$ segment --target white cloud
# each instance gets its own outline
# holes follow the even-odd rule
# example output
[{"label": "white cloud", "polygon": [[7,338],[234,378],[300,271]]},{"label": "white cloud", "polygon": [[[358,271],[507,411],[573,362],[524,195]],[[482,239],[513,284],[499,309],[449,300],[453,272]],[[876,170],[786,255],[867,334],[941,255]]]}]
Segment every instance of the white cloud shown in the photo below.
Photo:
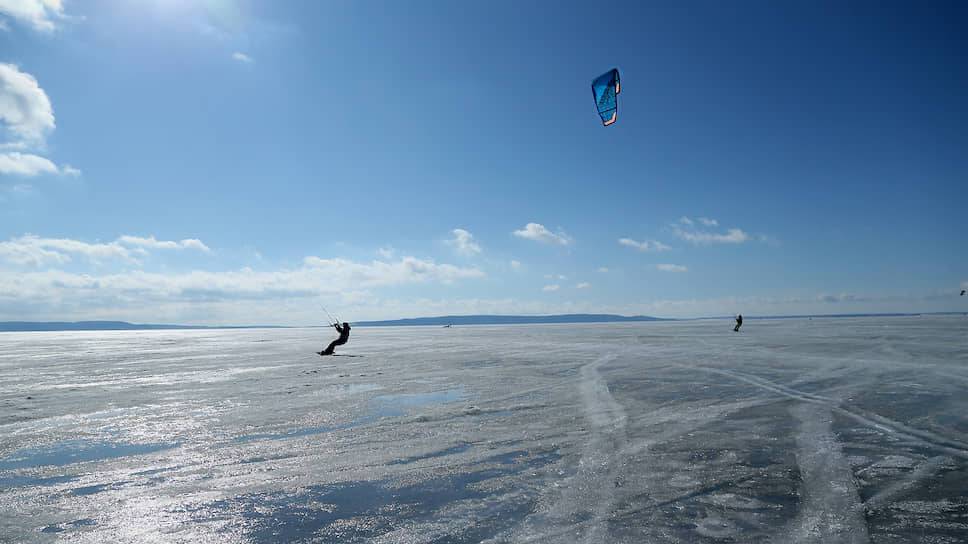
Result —
[{"label": "white cloud", "polygon": [[586,282],[582,282],[575,285],[576,289],[586,289],[591,287],[591,284]]},{"label": "white cloud", "polygon": [[666,272],[685,272],[689,269],[685,266],[673,264],[657,264],[656,267],[658,270]]},{"label": "white cloud", "polygon": [[609,272],[609,268],[603,266],[598,268],[598,272],[603,273],[607,273]]},{"label": "white cloud", "polygon": [[53,174],[59,173],[58,167],[52,162],[46,158],[31,154],[26,154],[18,152],[12,152],[8,153],[0,153],[0,175],[15,175],[29,177],[44,173]]},{"label": "white cloud", "polygon": [[747,233],[738,228],[730,228],[724,233],[691,230],[687,231],[673,225],[673,231],[675,235],[682,239],[695,244],[732,243],[742,243],[747,241],[751,238]]},{"label": "white cloud", "polygon": [[303,259],[306,268],[323,275],[329,282],[351,286],[368,287],[432,281],[438,281],[446,284],[461,279],[484,277],[484,273],[476,268],[463,268],[448,264],[438,264],[431,260],[423,260],[410,256],[404,257],[395,262],[374,261],[368,264],[355,262],[339,258],[327,259],[311,256]]},{"label": "white cloud", "polygon": [[709,227],[714,227],[719,225],[718,221],[716,219],[712,219],[703,217],[699,217],[698,220],[702,225]]},{"label": "white cloud", "polygon": [[622,238],[618,240],[618,244],[631,247],[639,251],[645,252],[650,251],[665,251],[671,249],[670,247],[658,241],[652,240],[642,241],[638,241],[628,238]]},{"label": "white cloud", "polygon": [[250,63],[254,60],[248,55],[244,53],[240,52],[235,52],[232,54],[232,58],[237,61],[244,63]]},{"label": "white cloud", "polygon": [[135,255],[146,255],[148,249],[193,249],[207,252],[211,250],[199,239],[186,239],[179,241],[156,240],[153,236],[147,238],[127,235],[120,236],[117,240],[106,243],[90,243],[78,240],[59,238],[45,238],[30,234],[19,237],[0,242],[0,260],[18,265],[39,267],[49,264],[63,264],[72,261],[74,257],[83,257],[96,262],[100,262],[114,259],[129,262],[136,262]]},{"label": "white cloud", "polygon": [[391,259],[395,256],[396,252],[395,248],[389,247],[382,247],[377,250],[377,254],[381,257],[385,259]]},{"label": "white cloud", "polygon": [[122,244],[129,246],[134,246],[149,249],[194,249],[207,252],[211,249],[198,239],[184,239],[180,241],[171,241],[157,240],[154,236],[142,237],[123,235],[116,240]]},{"label": "white cloud", "polygon": [[458,254],[466,256],[471,256],[480,254],[482,250],[479,244],[478,245],[473,236],[469,231],[458,228],[451,230],[454,238],[447,241],[448,245],[453,246]]},{"label": "white cloud", "polygon": [[[224,271],[200,271],[168,273],[140,270],[81,273],[55,269],[24,271],[0,268],[0,318],[13,319],[36,316],[46,319],[61,319],[70,314],[79,318],[134,316],[151,322],[163,314],[163,308],[170,308],[175,320],[190,320],[193,315],[207,316],[211,312],[227,306],[244,306],[246,310],[233,315],[235,319],[252,323],[255,308],[272,323],[291,322],[292,317],[280,308],[290,305],[289,300],[296,299],[303,311],[312,311],[315,306],[307,297],[326,296],[369,301],[376,297],[365,289],[434,282],[446,284],[459,280],[483,277],[483,271],[409,257],[391,262],[375,261],[368,263],[306,256],[303,265],[290,269],[259,271],[248,268]],[[65,253],[36,245],[28,246],[36,252],[22,257],[50,263],[65,263]],[[8,244],[0,243],[0,251],[9,250]]]},{"label": "white cloud", "polygon": [[522,264],[522,263],[516,260],[511,260],[510,263],[511,268],[517,270],[521,268]]},{"label": "white cloud", "polygon": [[18,238],[14,238],[8,241],[0,242],[0,259],[16,264],[23,265],[41,266],[49,263],[62,264],[72,260],[72,255],[78,255],[97,261],[105,259],[132,259],[131,251],[116,242],[104,243],[88,243],[71,239],[43,238],[28,234]]},{"label": "white cloud", "polygon": [[0,121],[6,126],[6,130],[17,139],[31,143],[43,142],[46,135],[56,127],[51,102],[32,74],[21,71],[15,64],[0,63]]},{"label": "white cloud", "polygon": [[40,156],[28,153],[12,152],[0,153],[0,175],[13,175],[26,177],[30,177],[42,174],[57,174],[75,177],[80,175],[81,171],[68,165],[60,168],[48,159]]},{"label": "white cloud", "polygon": [[694,223],[691,219],[685,216],[681,216],[679,220],[680,223],[690,226],[692,226]]},{"label": "white cloud", "polygon": [[[55,127],[55,120],[50,100],[35,78],[30,74],[22,71],[14,64],[0,63],[0,134],[8,140],[0,143],[0,150],[15,150],[0,153],[0,175],[34,176],[42,174],[61,174],[71,176],[80,176],[80,170],[69,165],[59,167],[50,160],[34,153],[22,152],[32,149],[44,149],[46,137]],[[0,11],[2,13],[5,0],[0,0]]]},{"label": "white cloud", "polygon": [[66,18],[61,0],[0,0],[0,14],[12,19],[28,24],[38,31],[52,31],[56,29],[56,20]]},{"label": "white cloud", "polygon": [[525,227],[519,230],[515,230],[513,234],[518,237],[549,244],[558,245],[569,245],[573,240],[563,232],[554,233],[550,231],[542,225],[537,223],[528,223]]},{"label": "white cloud", "polygon": [[560,285],[556,284],[550,284],[552,285],[547,285],[542,288],[542,291],[547,292],[552,292],[557,291],[560,289]]},{"label": "white cloud", "polygon": [[567,276],[560,274],[548,274],[544,275],[545,280],[546,279],[551,279],[566,280]]}]

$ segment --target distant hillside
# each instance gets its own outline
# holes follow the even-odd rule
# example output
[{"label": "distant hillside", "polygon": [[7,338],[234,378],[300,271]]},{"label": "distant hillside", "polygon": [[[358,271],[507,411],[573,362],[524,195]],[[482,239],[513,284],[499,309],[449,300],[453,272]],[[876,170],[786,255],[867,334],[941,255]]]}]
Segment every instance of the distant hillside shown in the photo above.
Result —
[{"label": "distant hillside", "polygon": [[607,314],[565,314],[563,315],[528,316],[502,315],[474,315],[427,317],[378,321],[365,321],[352,323],[357,326],[432,326],[455,325],[492,325],[527,324],[584,323],[635,322],[660,321],[666,321],[666,319],[647,316],[626,316]]},{"label": "distant hillside", "polygon": [[154,330],[177,329],[199,329],[232,328],[236,329],[249,328],[279,328],[272,326],[243,326],[217,327],[186,325],[158,324],[136,324],[120,321],[92,321],[70,322],[15,322],[0,322],[0,332],[54,331],[79,331],[102,330]]}]

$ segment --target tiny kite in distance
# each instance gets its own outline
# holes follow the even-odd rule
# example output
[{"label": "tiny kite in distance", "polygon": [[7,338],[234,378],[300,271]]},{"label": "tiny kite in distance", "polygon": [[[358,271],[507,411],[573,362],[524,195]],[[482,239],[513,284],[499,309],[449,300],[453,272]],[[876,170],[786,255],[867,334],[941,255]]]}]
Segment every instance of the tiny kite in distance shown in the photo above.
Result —
[{"label": "tiny kite in distance", "polygon": [[620,81],[618,69],[612,69],[596,78],[592,83],[592,89],[598,112],[605,127],[617,121],[617,96],[620,92]]}]

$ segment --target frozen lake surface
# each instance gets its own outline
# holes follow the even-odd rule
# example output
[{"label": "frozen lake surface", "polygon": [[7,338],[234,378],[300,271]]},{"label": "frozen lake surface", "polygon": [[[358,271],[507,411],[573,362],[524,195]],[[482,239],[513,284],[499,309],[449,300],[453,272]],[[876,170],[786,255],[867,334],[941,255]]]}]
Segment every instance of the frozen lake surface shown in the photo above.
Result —
[{"label": "frozen lake surface", "polygon": [[954,543],[968,540],[968,317],[892,318],[749,320],[738,335],[727,321],[666,322],[613,325],[554,325],[357,329],[341,353],[359,356],[320,358],[312,353],[333,336],[330,329],[0,333],[0,542],[330,542],[429,543],[488,542],[665,542]]}]

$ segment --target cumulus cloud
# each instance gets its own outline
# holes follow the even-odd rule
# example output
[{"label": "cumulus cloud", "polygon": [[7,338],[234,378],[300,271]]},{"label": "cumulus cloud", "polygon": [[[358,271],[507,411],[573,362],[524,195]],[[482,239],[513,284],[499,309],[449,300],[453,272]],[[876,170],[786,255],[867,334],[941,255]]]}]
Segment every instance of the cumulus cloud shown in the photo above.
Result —
[{"label": "cumulus cloud", "polygon": [[618,241],[619,244],[624,246],[633,248],[639,251],[645,252],[650,251],[665,251],[671,249],[670,247],[658,241],[653,240],[639,241],[628,238],[620,238]]},{"label": "cumulus cloud", "polygon": [[583,289],[590,288],[591,284],[586,282],[582,282],[575,285],[576,289]]},{"label": "cumulus cloud", "polygon": [[[31,74],[21,71],[17,65],[0,63],[0,133],[6,141],[0,142],[0,150],[14,150],[0,153],[0,175],[11,175],[30,177],[42,174],[60,174],[74,176],[80,175],[80,170],[68,165],[59,167],[47,158],[30,152],[22,152],[30,149],[41,150],[45,147],[46,136],[55,129],[55,120],[50,100]],[[0,0],[0,12],[2,9],[4,0]]]},{"label": "cumulus cloud", "polygon": [[[7,18],[26,24],[39,31],[50,32],[57,28],[56,21],[62,20],[66,17],[61,0],[0,0],[0,14]],[[0,25],[0,29],[5,28]]]},{"label": "cumulus cloud", "polygon": [[19,67],[13,64],[0,63],[0,119],[8,132],[16,139],[31,143],[43,142],[47,134],[56,127],[51,102],[32,74],[20,71]]},{"label": "cumulus cloud", "polygon": [[547,285],[542,288],[542,291],[547,292],[552,292],[557,291],[560,289],[560,285],[556,284],[550,284],[552,285]]},{"label": "cumulus cloud", "polygon": [[513,234],[518,237],[548,244],[565,246],[571,244],[572,240],[568,235],[563,232],[554,233],[541,224],[535,223],[528,223],[524,228],[514,231]]},{"label": "cumulus cloud", "polygon": [[666,272],[687,272],[688,268],[685,266],[673,264],[657,264],[656,267],[658,270]]},{"label": "cumulus cloud", "polygon": [[0,153],[0,175],[13,175],[25,177],[30,177],[42,174],[56,174],[75,177],[80,175],[81,171],[69,165],[61,167],[56,166],[53,162],[46,158],[29,153],[11,152],[6,153]]},{"label": "cumulus cloud", "polygon": [[522,264],[522,263],[516,260],[511,260],[510,263],[511,268],[516,270],[521,268]]},{"label": "cumulus cloud", "polygon": [[473,235],[468,231],[460,228],[452,229],[453,238],[447,241],[448,245],[452,246],[459,255],[470,256],[480,254],[482,250],[480,246],[474,239]]},{"label": "cumulus cloud", "polygon": [[254,60],[248,55],[244,53],[240,52],[235,52],[232,54],[232,58],[237,61],[244,63],[250,63]]},{"label": "cumulus cloud", "polygon": [[694,225],[694,223],[689,217],[683,216],[679,218],[679,222],[685,225],[690,226]]},{"label": "cumulus cloud", "polygon": [[719,225],[718,221],[716,219],[712,219],[703,217],[699,217],[698,220],[702,225],[709,227],[715,227]]}]

